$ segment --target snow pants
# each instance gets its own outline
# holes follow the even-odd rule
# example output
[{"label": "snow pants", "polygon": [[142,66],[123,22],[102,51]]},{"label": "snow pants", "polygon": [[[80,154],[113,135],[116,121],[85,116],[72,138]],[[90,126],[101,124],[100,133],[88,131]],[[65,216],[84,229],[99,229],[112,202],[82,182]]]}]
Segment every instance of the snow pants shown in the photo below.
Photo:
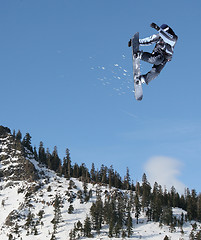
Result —
[{"label": "snow pants", "polygon": [[149,84],[149,82],[156,78],[160,73],[161,71],[165,66],[168,61],[163,54],[155,52],[156,53],[143,52],[141,57],[141,61],[142,60],[149,63],[153,64],[152,70],[145,74],[141,76],[144,77],[146,84]]}]

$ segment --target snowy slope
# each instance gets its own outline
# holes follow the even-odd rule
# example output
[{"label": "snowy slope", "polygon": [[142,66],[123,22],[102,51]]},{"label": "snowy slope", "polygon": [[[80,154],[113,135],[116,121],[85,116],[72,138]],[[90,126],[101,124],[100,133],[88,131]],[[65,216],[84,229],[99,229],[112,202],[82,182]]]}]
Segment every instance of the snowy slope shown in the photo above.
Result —
[{"label": "snowy slope", "polygon": [[[79,199],[75,198],[73,202],[74,211],[73,214],[68,214],[68,208],[70,204],[68,201],[69,198],[66,194],[68,190],[69,180],[57,176],[52,172],[46,169],[45,173],[49,178],[49,183],[44,185],[35,194],[30,197],[29,206],[24,205],[22,209],[19,207],[26,202],[25,199],[26,191],[22,193],[17,193],[20,188],[27,189],[32,184],[25,182],[18,182],[13,186],[7,187],[9,182],[1,182],[1,189],[0,202],[5,201],[4,205],[1,205],[0,234],[1,240],[8,240],[8,234],[12,231],[13,227],[5,227],[5,221],[8,214],[13,210],[17,210],[24,216],[19,221],[15,221],[21,227],[19,232],[22,239],[50,239],[53,231],[53,224],[51,223],[54,213],[53,201],[56,194],[60,195],[63,201],[63,205],[61,213],[62,217],[56,236],[59,239],[69,239],[69,233],[71,229],[73,229],[75,223],[79,220],[83,223],[87,214],[89,214],[91,204],[96,199],[95,195],[96,185],[88,184],[88,189],[92,189],[93,193],[93,196],[88,203],[81,204]],[[133,216],[133,225],[134,223],[133,236],[129,239],[140,239],[138,238],[146,239],[163,239],[167,234],[172,240],[185,239],[183,240],[189,239],[189,235],[192,228],[191,223],[186,223],[183,227],[184,234],[181,234],[181,229],[177,228],[176,227],[175,232],[171,233],[168,226],[159,227],[159,223],[147,222],[146,217],[142,215],[139,220],[139,224],[136,224],[134,213]],[[37,215],[40,210],[44,210],[43,225],[37,227],[38,235],[31,234],[27,237],[27,231],[23,227],[26,223],[25,219],[30,211],[35,215],[34,219],[36,222],[39,218]],[[70,191],[76,196],[79,189],[83,191],[83,184],[76,179],[72,179],[77,187]],[[108,239],[108,227],[106,226],[101,232],[100,236],[96,236],[95,231],[94,233],[95,239]],[[180,215],[182,210],[180,209],[174,209],[175,214]],[[46,180],[44,179],[39,181],[43,184]],[[48,187],[51,187],[51,192],[48,192]],[[104,193],[105,187],[101,187]],[[111,238],[115,240],[119,238]]]},{"label": "snowy slope", "polygon": [[[0,183],[0,240],[16,239],[31,240],[50,240],[54,231],[52,221],[54,217],[54,201],[56,195],[60,197],[62,203],[61,210],[61,217],[55,235],[57,239],[63,240],[70,239],[69,234],[78,220],[83,224],[88,214],[90,217],[90,208],[92,203],[96,201],[96,191],[98,187],[100,191],[103,202],[104,201],[106,189],[108,192],[115,191],[107,186],[101,186],[91,184],[87,184],[87,191],[92,191],[92,196],[88,202],[80,201],[80,191],[84,196],[84,190],[83,183],[77,179],[72,178],[68,180],[66,178],[57,176],[56,173],[39,164],[30,152],[26,160],[33,166],[39,178],[34,181],[20,180],[15,180],[17,176],[14,176],[13,181],[10,176],[3,179]],[[180,239],[187,240],[192,229],[191,223],[185,223],[183,226],[183,234],[180,228],[176,227],[172,233],[169,226],[159,226],[160,223],[148,222],[145,214],[141,213],[138,225],[135,219],[135,213],[132,213],[133,223],[133,235],[130,239],[147,239],[162,240],[167,235],[172,240],[178,240]],[[12,138],[7,137],[0,139],[0,171],[6,170],[10,167],[19,167],[19,161],[18,157],[21,157],[20,151],[14,155],[12,149]],[[93,230],[94,239],[104,240],[109,239],[108,234],[108,226],[105,224],[98,236]],[[180,217],[183,210],[176,208],[172,211],[176,217]],[[31,212],[32,218],[29,228],[26,227],[28,217]],[[69,205],[72,205],[74,209],[72,213],[68,213]],[[43,211],[43,215],[40,219],[39,212]],[[198,227],[197,229],[200,230],[201,224],[197,223]],[[121,238],[110,238],[116,240]],[[127,191],[118,190],[125,193]],[[81,237],[81,239],[89,239],[87,238]]]}]

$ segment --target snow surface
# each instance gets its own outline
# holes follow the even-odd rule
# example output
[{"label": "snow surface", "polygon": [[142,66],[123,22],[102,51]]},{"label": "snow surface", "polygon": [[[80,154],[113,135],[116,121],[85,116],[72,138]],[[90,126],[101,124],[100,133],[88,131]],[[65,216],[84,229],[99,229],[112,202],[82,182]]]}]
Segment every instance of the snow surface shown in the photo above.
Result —
[{"label": "snow surface", "polygon": [[[101,186],[88,184],[88,191],[92,189],[92,198],[86,203],[81,203],[77,197],[77,193],[79,190],[83,190],[83,183],[76,179],[72,179],[75,186],[73,189],[68,189],[70,180],[57,176],[53,171],[49,170],[35,161],[32,155],[30,155],[29,159],[34,165],[41,176],[40,180],[36,182],[16,181],[4,181],[0,182],[0,240],[8,240],[8,236],[10,233],[18,239],[29,240],[50,240],[53,229],[53,225],[51,222],[54,216],[54,209],[53,205],[56,194],[60,196],[62,200],[61,216],[61,220],[58,227],[56,235],[56,239],[65,240],[69,239],[69,233],[74,227],[74,225],[79,219],[83,224],[87,214],[89,215],[91,205],[96,200],[96,196],[95,192],[98,186],[102,192],[102,197],[104,201],[104,190],[111,191],[114,189],[109,189],[108,186]],[[184,233],[182,234],[180,228],[176,227],[174,232],[170,232],[170,228],[164,225],[161,227],[159,223],[147,222],[147,217],[142,213],[139,219],[139,224],[136,223],[135,217],[135,213],[133,213],[133,235],[130,239],[163,240],[166,235],[172,240],[187,240],[192,229],[191,223],[189,222],[184,224],[183,229]],[[27,231],[23,227],[26,222],[26,218],[29,212],[34,213],[34,221],[38,220],[38,214],[40,210],[44,210],[44,217],[42,218],[43,226],[42,224],[37,227],[38,235],[32,235],[34,234],[27,235]],[[20,226],[20,238],[13,231],[13,227],[6,227],[5,222],[7,217],[14,209],[22,216],[15,221]],[[94,239],[101,240],[108,240],[108,226],[104,226],[99,236],[93,231]],[[32,195],[27,205],[26,195],[29,187],[33,187],[34,183],[36,185],[41,184],[42,187]],[[71,215],[67,212],[70,205],[68,193],[76,197],[73,202],[74,211]],[[186,212],[178,208],[174,208],[173,213],[176,217],[180,218],[182,211],[185,215]],[[5,146],[0,145],[0,149],[6,149],[7,140],[3,145]],[[12,161],[16,163],[16,158],[10,158],[10,165]],[[109,238],[113,240],[123,239],[121,238]],[[200,230],[201,224],[197,223]],[[48,191],[48,187],[51,187],[51,191]],[[92,239],[83,237],[80,239]],[[3,167],[1,164],[0,166],[1,170]],[[2,156],[4,152],[0,152]]]}]

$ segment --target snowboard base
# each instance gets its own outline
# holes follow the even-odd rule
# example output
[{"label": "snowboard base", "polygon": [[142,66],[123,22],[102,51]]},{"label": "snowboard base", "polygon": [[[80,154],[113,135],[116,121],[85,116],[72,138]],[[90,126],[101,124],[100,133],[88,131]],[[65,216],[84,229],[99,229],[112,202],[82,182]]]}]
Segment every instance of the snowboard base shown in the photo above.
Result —
[{"label": "snowboard base", "polygon": [[133,66],[133,70],[134,88],[135,96],[136,100],[141,101],[143,97],[143,93],[142,84],[139,78],[140,76],[140,59],[139,57],[135,57],[136,54],[139,50],[139,32],[137,32],[130,41],[129,40],[128,46],[132,46],[132,52]]}]

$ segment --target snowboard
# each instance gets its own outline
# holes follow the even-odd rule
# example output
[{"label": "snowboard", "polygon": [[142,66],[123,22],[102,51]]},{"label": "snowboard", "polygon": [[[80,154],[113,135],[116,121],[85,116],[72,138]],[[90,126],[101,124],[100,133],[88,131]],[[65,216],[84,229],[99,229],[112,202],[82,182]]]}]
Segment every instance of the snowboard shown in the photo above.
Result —
[{"label": "snowboard", "polygon": [[134,88],[135,96],[136,100],[141,101],[143,97],[143,93],[142,84],[139,78],[140,74],[140,59],[139,57],[135,57],[135,52],[136,54],[139,50],[139,32],[137,32],[129,42],[128,44],[129,48],[131,45],[132,49],[132,54],[133,66],[133,70]]}]

